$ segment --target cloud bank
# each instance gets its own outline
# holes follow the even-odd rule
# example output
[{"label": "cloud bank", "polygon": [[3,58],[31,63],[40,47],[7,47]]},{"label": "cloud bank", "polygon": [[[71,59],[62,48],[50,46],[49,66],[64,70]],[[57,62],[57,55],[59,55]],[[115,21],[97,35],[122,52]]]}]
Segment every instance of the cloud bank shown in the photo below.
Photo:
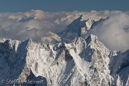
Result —
[{"label": "cloud bank", "polygon": [[113,15],[108,18],[108,19],[103,22],[100,23],[89,32],[89,34],[91,33],[97,35],[100,41],[104,43],[109,49],[114,50],[124,50],[122,51],[129,49],[129,15],[128,15],[124,13],[118,13],[120,14]]},{"label": "cloud bank", "polygon": [[[3,38],[8,38],[21,40],[25,40],[31,38],[35,41],[38,41],[50,31],[56,33],[63,31],[67,25],[71,23],[74,19],[78,18],[80,15],[84,15],[85,17],[83,18],[88,19],[89,17],[98,19],[105,15],[100,15],[100,12],[95,11],[89,12],[80,12],[76,11],[72,12],[45,12],[41,10],[30,10],[32,11],[25,12],[9,13],[0,13],[0,37]],[[106,15],[107,17],[107,14]]]},{"label": "cloud bank", "polygon": [[[73,20],[77,18],[81,15],[83,15],[83,19],[81,20],[87,20],[88,18],[93,19],[97,21],[98,20],[101,18],[105,18],[109,16],[111,16],[110,18],[103,22],[97,25],[90,33],[97,35],[100,40],[101,41],[108,47],[113,50],[115,49],[120,50],[122,50],[129,49],[129,44],[128,46],[129,40],[129,16],[125,14],[124,14],[120,11],[107,11],[109,10],[101,11],[97,11],[93,10],[90,12],[80,12],[76,11],[72,12],[45,12],[41,10],[32,10],[27,12],[7,13],[0,13],[0,38],[5,38],[21,40],[25,40],[31,38],[35,41],[38,42],[40,42],[42,37],[43,37],[47,36],[49,32],[59,33],[60,32],[64,30],[66,26],[72,22]],[[129,14],[129,12],[126,13]],[[116,14],[118,15],[115,15]]]}]

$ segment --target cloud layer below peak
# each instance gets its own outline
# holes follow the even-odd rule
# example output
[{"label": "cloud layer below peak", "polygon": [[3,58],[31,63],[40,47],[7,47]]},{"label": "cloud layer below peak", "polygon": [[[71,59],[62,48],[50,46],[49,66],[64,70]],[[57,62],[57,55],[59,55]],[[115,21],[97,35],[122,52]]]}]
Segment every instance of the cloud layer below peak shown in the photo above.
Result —
[{"label": "cloud layer below peak", "polygon": [[31,38],[35,41],[40,42],[42,37],[47,36],[47,33],[50,32],[58,33],[64,30],[66,26],[72,22],[73,20],[77,18],[81,15],[83,15],[83,20],[91,19],[98,20],[101,18],[105,18],[109,16],[111,16],[110,18],[94,27],[94,29],[89,32],[96,35],[97,35],[100,40],[101,41],[108,47],[111,49],[124,50],[128,48],[129,48],[129,25],[129,17],[127,14],[128,13],[127,11],[125,15],[123,12],[119,11],[107,11],[109,10],[101,11],[97,11],[93,10],[90,12],[80,12],[76,11],[72,12],[45,12],[41,10],[33,10],[26,12],[8,13],[0,13],[0,37],[3,38],[7,38],[21,40],[25,40]]},{"label": "cloud layer below peak", "polygon": [[124,13],[118,13],[120,14],[113,15],[108,18],[108,19],[103,22],[100,23],[89,32],[89,34],[91,33],[97,35],[100,41],[104,43],[109,49],[114,50],[125,50],[129,49],[129,15],[128,15]]}]

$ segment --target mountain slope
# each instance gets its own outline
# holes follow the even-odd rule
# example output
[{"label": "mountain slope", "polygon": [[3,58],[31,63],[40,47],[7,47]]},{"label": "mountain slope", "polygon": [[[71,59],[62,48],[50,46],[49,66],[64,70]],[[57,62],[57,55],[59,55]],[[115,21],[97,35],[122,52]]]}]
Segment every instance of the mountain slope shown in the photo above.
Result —
[{"label": "mountain slope", "polygon": [[[44,82],[44,86],[45,86],[47,82],[47,86],[64,86],[68,85],[73,86],[83,86],[85,85],[96,86],[96,82],[98,86],[107,86],[111,84],[112,82],[111,80],[112,76],[110,75],[109,64],[110,60],[109,56],[110,52],[101,42],[99,42],[97,37],[93,35],[91,35],[86,39],[84,39],[80,37],[75,41],[71,43],[68,44],[64,43],[59,43],[55,45],[38,44],[29,40],[21,42],[19,41],[8,40],[3,43],[1,43],[1,50],[0,65],[1,69],[0,74],[2,74],[0,79],[3,80],[11,79],[12,80],[17,79],[23,81],[28,79],[31,80],[35,79],[36,80],[43,80]],[[0,85],[6,86],[7,83],[0,83]],[[4,66],[3,63],[2,63],[4,60]],[[7,46],[9,47],[4,47]],[[30,86],[32,85],[27,85]]]},{"label": "mountain slope", "polygon": [[83,20],[83,16],[82,15],[76,19],[70,24],[68,25],[64,31],[59,34],[60,38],[61,36],[62,41],[67,42],[71,42],[71,40],[77,39],[79,37],[85,38],[86,33],[91,29],[93,29],[98,23],[102,22],[108,18],[104,19],[102,19],[101,17],[101,19],[96,21],[96,20],[91,19]]},{"label": "mountain slope", "polygon": [[[129,67],[128,62],[129,51],[124,52],[122,53],[118,52],[114,52],[114,54],[101,43],[96,36],[92,35],[91,35],[84,39],[80,37],[76,40],[73,42],[68,44],[66,43],[59,43],[55,45],[45,44],[38,44],[34,42],[30,39],[30,40],[23,41],[11,40],[6,40],[3,44],[1,41],[0,46],[0,73],[1,75],[0,80],[4,80],[4,83],[1,82],[0,85],[7,86],[7,80],[14,80],[18,79],[22,82],[26,80],[43,80],[43,82],[44,86],[64,86],[68,85],[73,86],[81,86],[85,85],[96,86],[109,86],[113,85],[118,86],[128,86],[128,65]],[[33,86],[29,84],[28,84],[27,86]],[[11,83],[9,84],[13,84],[13,82]]]}]

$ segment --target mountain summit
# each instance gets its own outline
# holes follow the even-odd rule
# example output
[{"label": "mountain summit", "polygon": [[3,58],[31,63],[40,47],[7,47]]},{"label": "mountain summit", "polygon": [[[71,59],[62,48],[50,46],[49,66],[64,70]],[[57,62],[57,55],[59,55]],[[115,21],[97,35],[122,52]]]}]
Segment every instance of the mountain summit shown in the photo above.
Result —
[{"label": "mountain summit", "polygon": [[79,18],[75,19],[72,23],[68,25],[64,31],[63,31],[61,35],[63,38],[64,39],[74,39],[76,37],[81,37],[83,33],[84,34],[85,34],[87,30],[86,25],[87,20],[83,20],[82,22],[81,18],[82,20],[82,14]]},{"label": "mountain summit", "polygon": [[76,19],[70,24],[68,25],[64,31],[60,33],[61,39],[66,42],[71,42],[71,40],[77,39],[79,37],[85,38],[86,33],[91,29],[93,29],[98,23],[102,22],[108,18],[104,19],[100,18],[102,19],[95,21],[97,20],[90,19],[84,20],[82,15]]},{"label": "mountain summit", "polygon": [[124,52],[116,51],[112,51],[106,47],[103,43],[99,41],[98,37],[93,34],[91,34],[87,37],[85,37],[85,33],[86,35],[90,29],[95,29],[94,27],[99,23],[104,21],[106,19],[101,19],[97,21],[90,19],[84,20],[82,14],[79,18],[75,19],[72,23],[68,25],[64,31],[62,33],[58,34],[52,32],[48,32],[45,37],[41,38],[43,43],[37,43],[30,39],[22,41],[8,39],[4,39],[4,38],[0,40],[0,86],[129,86],[129,50],[128,50]]},{"label": "mountain summit", "polygon": [[[101,43],[96,36],[91,34],[85,39],[79,37],[74,41],[70,43],[58,43],[54,45],[46,44],[39,44],[34,42],[30,39],[25,41],[9,40],[0,43],[0,73],[1,75],[0,80],[5,81],[0,83],[1,86],[9,86],[7,85],[16,86],[114,86],[129,86],[128,82],[129,78],[126,74],[128,74],[128,58],[129,52],[127,51],[123,53],[116,52],[114,51],[112,52]],[[42,81],[44,82],[39,84],[33,83],[31,84],[23,83],[27,80],[34,81]],[[13,82],[7,83],[7,80],[18,80],[22,82],[18,84],[19,83]]]}]

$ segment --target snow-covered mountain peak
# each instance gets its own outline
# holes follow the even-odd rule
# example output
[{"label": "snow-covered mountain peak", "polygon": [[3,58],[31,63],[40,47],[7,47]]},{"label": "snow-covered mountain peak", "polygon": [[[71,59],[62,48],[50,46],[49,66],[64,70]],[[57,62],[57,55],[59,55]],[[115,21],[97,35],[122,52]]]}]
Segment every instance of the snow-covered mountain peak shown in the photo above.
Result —
[{"label": "snow-covered mountain peak", "polygon": [[[90,34],[86,39],[87,45],[91,47],[89,48],[97,49],[101,49],[102,51],[109,52],[111,51],[107,48],[106,47],[104,44],[99,41],[98,37],[92,34]],[[102,49],[103,49],[104,50],[102,50]]]},{"label": "snow-covered mountain peak", "polygon": [[[96,21],[92,19],[83,20],[83,16],[81,15],[80,17],[76,19],[70,24],[67,27],[60,35],[60,36],[52,32],[48,32],[45,37],[42,38],[42,44],[34,42],[30,39],[23,41],[14,40],[8,39],[9,40],[3,39],[1,40],[0,45],[0,80],[4,80],[6,81],[8,79],[13,80],[17,79],[22,81],[23,82],[26,80],[43,80],[43,86],[128,86],[129,79],[127,75],[125,74],[129,74],[129,50],[125,52],[111,51],[101,42],[99,41],[98,37],[92,34],[85,38],[84,35],[92,28],[100,22],[102,22],[106,19],[101,19],[97,21]],[[7,83],[4,83],[0,82],[0,86],[8,86]],[[34,84],[33,84],[29,84],[25,86],[39,86]],[[15,84],[15,86],[21,86],[21,84]],[[13,85],[12,83],[11,86]],[[25,85],[24,83],[23,86]]]},{"label": "snow-covered mountain peak", "polygon": [[[23,41],[11,40],[6,40],[6,41],[2,43],[1,41],[0,46],[0,73],[1,75],[0,80],[5,79],[3,80],[10,79],[12,80],[17,79],[23,81],[28,79],[31,80],[43,80],[44,82],[44,86],[64,86],[68,85],[73,86],[88,86],[86,85],[95,86],[109,86],[114,85],[119,86],[120,84],[124,84],[124,86],[126,86],[128,80],[129,80],[127,76],[126,75],[121,72],[124,72],[126,73],[129,72],[124,70],[128,69],[128,56],[129,55],[128,51],[121,53],[113,52],[116,54],[111,54],[112,52],[101,43],[95,35],[91,34],[85,39],[81,37],[78,37],[77,39],[70,43],[64,43],[66,42],[60,43],[52,44],[54,45],[48,44],[42,44],[34,42],[31,39]],[[0,83],[0,85],[6,86],[6,84],[4,83]],[[120,80],[123,80],[124,82],[119,83]],[[122,78],[126,76],[126,79]],[[30,86],[32,85],[28,85],[26,86]]]},{"label": "snow-covered mountain peak", "polygon": [[[1,79],[18,79],[23,81],[27,79],[33,79],[28,77],[36,76],[35,77],[41,76],[46,78],[42,78],[41,80],[47,80],[47,84],[54,86],[66,85],[71,84],[71,86],[75,86],[76,85],[80,86],[81,85],[80,82],[84,84],[86,78],[87,81],[91,76],[93,74],[89,75],[88,71],[90,71],[89,67],[93,64],[95,60],[94,60],[89,63],[87,63],[87,60],[83,60],[83,58],[82,56],[86,55],[86,52],[92,53],[94,51],[89,51],[86,40],[80,37],[79,37],[77,41],[72,43],[66,44],[68,43],[59,43],[55,45],[45,44],[38,44],[32,41],[31,39],[23,41],[22,42],[13,40],[8,40],[3,43],[1,43],[1,48],[3,53],[1,53],[0,61],[0,66],[2,68],[0,72],[0,73],[4,75],[1,75]],[[87,66],[86,65],[81,68],[82,63],[91,65]],[[10,47],[11,48],[7,48],[3,46],[3,44]],[[96,37],[91,35],[91,40]],[[2,62],[1,61],[5,61],[3,66]],[[86,71],[85,68],[85,67],[88,67]],[[0,83],[4,85],[6,84],[4,83]],[[89,83],[90,81],[86,82]],[[5,73],[5,74],[2,73],[6,72]],[[69,64],[69,69],[68,67]],[[5,70],[4,68],[5,66]],[[11,77],[10,75],[11,73]]]},{"label": "snow-covered mountain peak", "polygon": [[84,23],[88,20],[81,20],[82,18],[82,14],[79,18],[75,19],[72,23],[68,25],[64,31],[62,32],[61,36],[63,39],[67,39],[72,40],[76,37],[81,37],[83,33],[84,35],[87,31],[86,30],[86,23]]},{"label": "snow-covered mountain peak", "polygon": [[92,28],[92,24],[96,21],[94,20],[89,18],[86,23],[87,30],[90,30]]},{"label": "snow-covered mountain peak", "polygon": [[83,20],[83,16],[81,15],[79,18],[75,19],[72,23],[68,25],[64,31],[60,33],[61,38],[64,42],[68,42],[68,43],[72,42],[72,41],[77,39],[79,37],[85,38],[85,37],[89,30],[94,28],[97,24],[104,21],[106,19],[102,19],[102,18],[98,20],[95,20],[90,18],[86,20]]}]

